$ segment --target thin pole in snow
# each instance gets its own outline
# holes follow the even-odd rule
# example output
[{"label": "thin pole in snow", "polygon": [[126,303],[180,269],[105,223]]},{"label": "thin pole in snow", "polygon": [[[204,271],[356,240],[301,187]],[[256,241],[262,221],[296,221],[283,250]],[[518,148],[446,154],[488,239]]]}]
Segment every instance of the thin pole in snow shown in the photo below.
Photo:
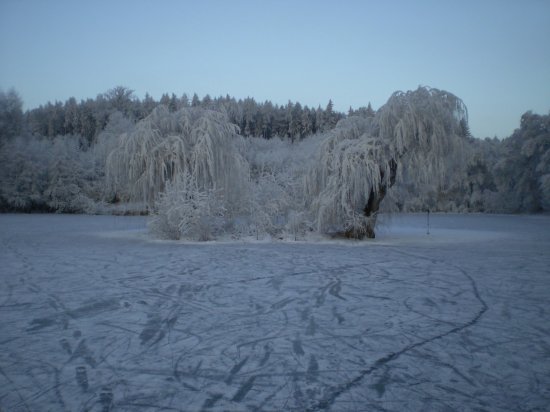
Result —
[{"label": "thin pole in snow", "polygon": [[430,211],[428,208],[427,213],[427,235],[431,234],[430,233]]}]

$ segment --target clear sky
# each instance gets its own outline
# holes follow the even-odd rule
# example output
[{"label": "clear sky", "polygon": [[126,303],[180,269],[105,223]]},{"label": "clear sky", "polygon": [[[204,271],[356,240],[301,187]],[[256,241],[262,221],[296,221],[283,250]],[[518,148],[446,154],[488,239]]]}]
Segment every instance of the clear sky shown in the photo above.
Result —
[{"label": "clear sky", "polygon": [[469,109],[471,131],[477,137],[507,137],[519,124],[520,115],[529,110],[546,115],[550,109],[550,0],[499,0],[321,1],[277,0],[115,1],[0,0],[0,88],[5,91],[12,87],[22,96],[26,109],[57,100],[93,98],[118,84],[129,87],[141,98],[148,92],[157,99],[165,92],[218,96],[228,94],[238,98],[253,97],[258,101],[270,100],[280,105],[290,100],[311,106],[326,105],[331,98],[337,110],[344,111],[371,103],[375,109],[384,104],[394,91],[416,89],[420,84],[444,89],[460,97]]}]

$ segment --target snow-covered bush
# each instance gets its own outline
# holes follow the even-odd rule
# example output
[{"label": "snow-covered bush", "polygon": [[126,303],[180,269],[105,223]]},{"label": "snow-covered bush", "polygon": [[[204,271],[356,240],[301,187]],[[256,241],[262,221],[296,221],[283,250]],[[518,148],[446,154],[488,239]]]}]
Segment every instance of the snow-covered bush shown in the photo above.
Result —
[{"label": "snow-covered bush", "polygon": [[49,156],[51,144],[44,139],[18,137],[4,143],[0,152],[0,199],[3,209],[10,210],[30,211],[35,210],[48,210],[44,194],[48,186],[48,171],[50,160]]},{"label": "snow-covered bush", "polygon": [[272,170],[271,172],[264,172],[260,175],[255,177],[251,182],[249,192],[247,209],[250,226],[250,232],[257,237],[264,234],[268,234],[272,236],[279,234],[283,231],[287,213],[294,203],[295,199],[291,198],[292,182],[285,173],[278,173]]},{"label": "snow-covered bush", "polygon": [[18,137],[5,144],[0,154],[2,162],[0,170],[0,197],[4,209],[27,211],[51,211],[71,213],[79,212],[94,213],[99,189],[91,152],[82,150],[82,142],[78,136],[68,136],[59,136],[52,140],[33,137]]},{"label": "snow-covered bush", "polygon": [[85,151],[81,149],[84,143],[77,137],[69,136],[61,136],[54,139],[51,146],[49,172],[48,186],[44,194],[49,207],[58,212],[65,212],[69,213],[82,212],[90,213],[94,211],[94,202],[90,197],[99,198],[99,193],[93,160],[93,154],[89,151]]},{"label": "snow-covered bush", "polygon": [[165,191],[159,194],[159,198],[155,204],[155,211],[149,224],[150,231],[158,237],[176,240],[181,238],[202,241],[210,240],[219,235],[223,230],[225,222],[224,216],[225,212],[222,199],[219,193],[212,189],[200,189],[197,184],[196,179],[187,172],[173,182],[168,182]]}]

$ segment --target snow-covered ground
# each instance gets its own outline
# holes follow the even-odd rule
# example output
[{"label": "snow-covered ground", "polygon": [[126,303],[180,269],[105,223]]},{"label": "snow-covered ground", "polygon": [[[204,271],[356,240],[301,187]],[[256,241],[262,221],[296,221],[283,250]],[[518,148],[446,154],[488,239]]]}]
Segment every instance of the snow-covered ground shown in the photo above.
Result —
[{"label": "snow-covered ground", "polygon": [[151,241],[146,236],[144,217],[33,215],[0,215],[0,410],[6,411],[285,410],[384,411],[457,410],[502,411],[548,410],[550,403],[550,217],[532,216],[432,215],[430,236],[426,235],[426,215],[396,216],[382,223],[377,240],[360,242],[190,243]]}]

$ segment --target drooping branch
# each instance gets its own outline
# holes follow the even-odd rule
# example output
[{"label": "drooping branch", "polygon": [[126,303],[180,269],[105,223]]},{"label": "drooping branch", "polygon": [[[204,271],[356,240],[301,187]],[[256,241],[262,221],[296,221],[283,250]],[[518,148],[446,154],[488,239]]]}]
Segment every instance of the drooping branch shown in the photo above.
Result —
[{"label": "drooping branch", "polygon": [[450,93],[421,86],[415,91],[394,93],[385,105],[371,118],[352,117],[340,122],[323,143],[316,162],[306,181],[306,189],[314,200],[309,205],[316,215],[319,230],[325,231],[343,227],[345,236],[356,237],[375,237],[374,228],[379,208],[388,191],[395,183],[398,177],[398,164],[406,165],[408,174],[428,184],[444,185],[449,171],[446,158],[449,153],[460,158],[466,141],[467,110],[462,101]]},{"label": "drooping branch", "polygon": [[184,108],[172,114],[165,106],[159,106],[146,118],[137,124],[133,131],[120,136],[117,147],[109,156],[107,163],[107,179],[115,191],[127,191],[124,195],[130,200],[142,200],[152,205],[158,194],[163,192],[168,182],[176,181],[186,174],[192,176],[199,190],[215,190],[229,202],[238,203],[242,189],[248,179],[248,165],[238,150],[242,137],[238,136],[236,126],[232,125],[221,113],[195,108]]}]

